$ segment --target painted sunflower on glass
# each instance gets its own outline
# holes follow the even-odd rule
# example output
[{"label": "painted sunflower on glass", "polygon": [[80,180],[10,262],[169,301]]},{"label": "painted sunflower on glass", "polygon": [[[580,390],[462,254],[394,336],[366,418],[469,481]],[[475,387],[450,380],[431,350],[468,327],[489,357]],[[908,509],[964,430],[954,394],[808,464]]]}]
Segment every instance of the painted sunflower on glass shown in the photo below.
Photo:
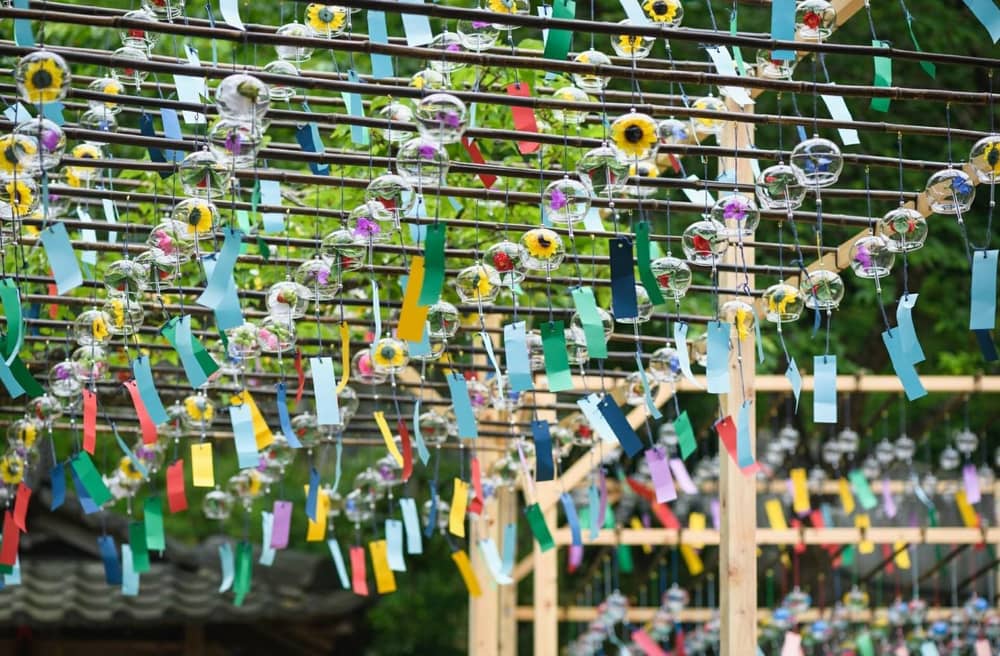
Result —
[{"label": "painted sunflower on glass", "polygon": [[382,338],[372,347],[372,360],[377,370],[393,372],[401,371],[405,367],[409,360],[407,352],[403,343],[393,338]]},{"label": "painted sunflower on glass", "polygon": [[635,159],[644,159],[650,154],[657,141],[656,125],[652,118],[644,114],[631,112],[616,119],[611,126],[611,135],[614,146],[623,154]]},{"label": "painted sunflower on glass", "polygon": [[0,137],[0,172],[10,175],[23,173],[30,158],[37,154],[37,142],[28,136],[19,134],[12,134]]},{"label": "painted sunflower on glass", "polygon": [[306,9],[306,23],[308,27],[318,34],[327,38],[341,34],[347,26],[348,10],[339,6],[310,3]]},{"label": "painted sunflower on glass", "polygon": [[140,481],[143,477],[142,473],[137,469],[135,467],[131,459],[127,456],[124,456],[119,460],[118,471],[124,480],[129,481]]},{"label": "painted sunflower on glass", "polygon": [[652,21],[659,23],[665,23],[672,26],[679,24],[683,15],[683,9],[679,0],[645,0],[642,5],[643,10]]},{"label": "painted sunflower on glass", "polygon": [[644,45],[643,37],[639,36],[632,36],[625,34],[618,36],[617,43],[615,47],[615,51],[629,55],[635,54],[637,50],[641,50]]},{"label": "painted sunflower on glass", "polygon": [[516,13],[517,8],[515,2],[512,0],[489,0],[488,5],[489,10],[498,13],[509,14]]},{"label": "painted sunflower on glass", "polygon": [[197,423],[211,423],[214,417],[214,405],[207,399],[204,396],[192,395],[185,398],[184,403],[185,410],[190,420]]},{"label": "painted sunflower on glass", "polygon": [[202,199],[191,198],[183,201],[176,206],[173,213],[174,220],[180,221],[186,225],[188,234],[195,234],[199,235],[211,232],[217,213],[214,204]]},{"label": "painted sunflower on glass", "polygon": [[35,104],[55,102],[65,97],[70,81],[70,72],[64,60],[56,54],[43,50],[29,54],[21,59],[15,72],[15,79],[22,97],[28,102]]},{"label": "painted sunflower on glass", "polygon": [[37,206],[38,199],[34,187],[34,183],[27,179],[8,179],[3,184],[3,201],[9,204],[16,217],[25,217],[31,214]]},{"label": "painted sunflower on glass", "polygon": [[9,485],[15,485],[21,482],[24,477],[25,469],[23,460],[15,454],[7,454],[0,461],[0,480]]},{"label": "painted sunflower on glass", "polygon": [[34,444],[38,435],[38,429],[35,423],[29,420],[25,420],[18,423],[16,430],[16,439],[26,448],[30,449]]}]

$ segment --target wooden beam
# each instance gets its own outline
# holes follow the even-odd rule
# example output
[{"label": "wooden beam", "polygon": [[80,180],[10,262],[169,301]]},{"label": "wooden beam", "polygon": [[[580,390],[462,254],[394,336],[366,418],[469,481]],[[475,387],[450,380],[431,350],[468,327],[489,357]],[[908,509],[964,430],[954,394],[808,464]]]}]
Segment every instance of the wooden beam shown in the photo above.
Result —
[{"label": "wooden beam", "polygon": [[[758,545],[797,545],[855,544],[865,540],[880,544],[893,544],[897,542],[916,544],[965,544],[1000,543],[1000,528],[983,529],[958,527],[875,527],[864,529],[849,527],[839,527],[818,529],[809,527],[800,530],[757,528],[755,542],[750,544],[751,551]],[[644,528],[640,529],[602,529],[594,540],[587,540],[587,546],[645,545],[664,545],[673,546],[682,544],[720,546],[726,533],[715,529],[686,530]],[[557,546],[568,546],[571,542],[569,528],[559,528],[552,535]]]},{"label": "wooden beam", "polygon": [[[598,617],[598,607],[578,606],[561,607],[558,612],[560,622],[590,622]],[[718,615],[719,610],[714,608],[688,608],[672,616],[675,621],[686,623],[704,623]],[[631,623],[643,623],[652,621],[659,610],[657,607],[643,607],[629,606],[626,611],[626,620]],[[878,608],[873,610],[849,611],[848,616],[851,622],[866,623],[887,618],[888,608]],[[813,608],[796,615],[796,620],[801,623],[810,623],[820,619],[832,618],[833,608],[822,609]],[[927,621],[947,620],[956,612],[961,612],[962,608],[930,608],[928,612]],[[532,607],[518,607],[516,612],[518,621],[530,621],[532,614]],[[760,608],[757,613],[758,621],[765,622],[771,617],[772,611]]]},{"label": "wooden beam", "polygon": [[[558,550],[554,548],[542,553],[536,540],[532,540],[534,553],[534,572],[533,609],[534,631],[533,640],[535,656],[556,656],[558,651]],[[555,527],[557,519],[557,510],[555,505],[543,510],[544,520],[549,527]]]}]

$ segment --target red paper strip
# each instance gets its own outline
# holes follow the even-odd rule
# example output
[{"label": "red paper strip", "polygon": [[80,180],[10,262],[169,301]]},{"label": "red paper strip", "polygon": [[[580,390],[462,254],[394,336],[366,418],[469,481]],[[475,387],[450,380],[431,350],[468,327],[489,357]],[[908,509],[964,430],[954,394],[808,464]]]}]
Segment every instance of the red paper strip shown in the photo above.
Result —
[{"label": "red paper strip", "polygon": [[[676,644],[674,656],[686,656],[685,637],[685,633],[681,627],[676,631],[675,646]],[[677,627],[680,627],[679,623]]]},{"label": "red paper strip", "polygon": [[298,376],[298,385],[295,400],[296,398],[296,407],[300,404],[303,396],[305,384],[305,378],[302,361],[302,354],[301,349],[296,349],[296,353],[294,361],[294,367]]},{"label": "red paper strip", "polygon": [[97,400],[96,394],[92,391],[87,389],[83,389],[83,449],[91,455],[95,454],[96,442]]},{"label": "red paper strip", "polygon": [[648,656],[668,656],[666,652],[642,629],[636,629],[631,635],[632,641]]},{"label": "red paper strip", "polygon": [[17,559],[20,532],[16,524],[11,511],[6,511],[4,517],[2,539],[2,545],[0,545],[0,564],[9,566],[13,566]]},{"label": "red paper strip", "polygon": [[[519,131],[537,133],[538,129],[534,110],[525,106],[512,106],[511,111],[515,129]],[[530,85],[524,81],[508,85],[507,89],[508,95],[527,98],[531,96]],[[537,151],[540,146],[538,142],[524,141],[518,141],[518,147],[520,154],[529,154]]]},{"label": "red paper strip", "polygon": [[350,549],[350,557],[352,573],[352,589],[355,594],[366,596],[369,594],[367,581],[365,551],[363,547],[353,545]]},{"label": "red paper strip", "polygon": [[[822,513],[819,509],[815,509],[810,513],[810,518],[812,526],[819,529],[825,528],[825,524]],[[826,543],[821,547],[830,553],[831,557],[838,551],[838,546]]]},{"label": "red paper strip", "polygon": [[481,479],[481,470],[478,458],[474,456],[471,461],[471,480],[475,494],[474,498],[468,504],[467,513],[475,515],[479,515],[483,508],[483,504],[484,494]]},{"label": "red paper strip", "polygon": [[144,444],[154,444],[157,440],[157,431],[155,423],[151,419],[139,392],[135,380],[131,380],[123,384],[131,397],[135,408],[142,432],[142,439]]},{"label": "red paper strip", "polygon": [[401,418],[398,422],[398,431],[402,444],[403,466],[402,477],[404,482],[409,480],[413,472],[413,452],[411,438],[405,423]]},{"label": "red paper strip", "polygon": [[[720,439],[723,443],[733,462],[738,464],[738,455],[736,442],[737,438],[737,430],[731,416],[727,416],[714,424]],[[756,462],[740,470],[745,475],[757,474],[761,467],[760,462]]]},{"label": "red paper strip", "polygon": [[188,503],[186,498],[184,476],[184,460],[180,459],[168,466],[166,474],[168,508],[171,514],[183,511],[188,508]]},{"label": "red paper strip", "polygon": [[[56,319],[58,316],[59,305],[54,303],[48,305],[48,313],[49,319]],[[49,296],[58,296],[58,289],[56,284],[51,283],[47,285]],[[50,271],[50,275],[52,275],[51,270]]]},{"label": "red paper strip", "polygon": [[[480,165],[485,165],[486,161],[480,150],[475,142],[468,138],[463,136],[460,141],[473,162]],[[491,188],[497,181],[497,176],[483,172],[477,174],[487,189]]]},{"label": "red paper strip", "polygon": [[681,173],[681,168],[680,163],[677,157],[672,154],[668,154],[668,159],[671,167],[675,173]]},{"label": "red paper strip", "polygon": [[652,488],[641,483],[632,478],[626,478],[627,482],[636,494],[646,500],[649,504],[653,513],[664,528],[679,530],[681,529],[681,523],[674,513],[664,504],[657,503],[655,492]]},{"label": "red paper strip", "polygon": [[23,532],[27,533],[26,524],[26,516],[32,491],[23,481],[18,485],[13,512],[13,519],[17,527]]}]

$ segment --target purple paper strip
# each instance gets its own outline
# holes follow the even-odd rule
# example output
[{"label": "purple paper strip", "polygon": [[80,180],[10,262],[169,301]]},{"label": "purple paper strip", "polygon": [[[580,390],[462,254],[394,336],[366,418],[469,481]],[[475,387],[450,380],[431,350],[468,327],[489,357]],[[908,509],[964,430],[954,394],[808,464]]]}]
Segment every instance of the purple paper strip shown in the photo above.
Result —
[{"label": "purple paper strip", "polygon": [[978,504],[981,500],[981,494],[980,483],[977,469],[974,464],[970,463],[963,466],[963,474],[966,498],[970,504]]},{"label": "purple paper strip", "polygon": [[569,550],[569,554],[568,567],[570,570],[574,570],[582,564],[583,554],[583,545],[570,545]]},{"label": "purple paper strip", "polygon": [[679,458],[670,458],[669,465],[675,481],[682,491],[687,494],[697,494],[697,488],[690,477],[689,473],[683,461]]},{"label": "purple paper strip", "polygon": [[660,447],[655,447],[645,451],[645,457],[656,493],[657,503],[664,503],[676,500],[677,495],[670,469],[664,450]]},{"label": "purple paper strip", "polygon": [[605,523],[606,513],[608,502],[607,488],[605,475],[603,469],[600,472],[600,509],[598,519],[598,526],[603,527]]},{"label": "purple paper strip", "polygon": [[292,503],[288,501],[276,500],[273,506],[273,521],[270,547],[277,549],[282,549],[286,548],[288,544],[292,507]]},{"label": "purple paper strip", "polygon": [[710,507],[711,515],[712,515],[713,527],[717,530],[721,530],[720,504],[717,498],[711,501]]},{"label": "purple paper strip", "polygon": [[885,515],[890,519],[894,518],[897,513],[897,509],[895,501],[890,491],[890,482],[887,476],[882,479],[882,496]]}]

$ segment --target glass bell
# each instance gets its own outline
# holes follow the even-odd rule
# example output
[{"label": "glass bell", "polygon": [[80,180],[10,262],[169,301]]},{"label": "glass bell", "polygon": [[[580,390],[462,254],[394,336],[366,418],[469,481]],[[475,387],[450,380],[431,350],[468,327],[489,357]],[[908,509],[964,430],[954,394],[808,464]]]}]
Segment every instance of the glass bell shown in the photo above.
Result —
[{"label": "glass bell", "polygon": [[194,242],[187,222],[183,222],[172,219],[168,219],[159,223],[152,229],[147,238],[147,244],[156,250],[164,261],[171,261],[176,265],[187,261],[194,249]]},{"label": "glass bell", "polygon": [[951,471],[957,469],[961,461],[960,453],[955,448],[948,444],[939,455],[939,465],[943,471]]},{"label": "glass bell", "polygon": [[[24,156],[23,164],[28,172],[35,172],[40,168],[50,172],[58,166],[66,148],[67,138],[62,128],[52,121],[43,117],[37,117],[18,124],[14,129],[13,136],[0,139],[0,143],[17,140],[21,143],[20,149]],[[27,144],[37,146],[36,154],[26,153],[23,146]],[[6,154],[0,161],[0,170],[9,173],[15,172],[7,170]],[[33,144],[22,139],[34,139]],[[15,162],[21,161],[19,156],[15,156]]]},{"label": "glass bell", "polygon": [[142,65],[150,60],[148,51],[145,47],[129,43],[112,52],[112,63],[114,75],[125,84],[130,85],[138,91],[148,76],[148,72],[143,68],[137,68],[136,64]]},{"label": "glass bell", "polygon": [[202,511],[206,518],[211,520],[226,521],[231,515],[235,500],[233,496],[226,491],[215,489],[208,492],[205,496],[202,502]]},{"label": "glass bell", "polygon": [[716,221],[710,219],[694,222],[684,230],[682,237],[682,247],[689,262],[694,265],[711,267],[716,265],[728,247],[728,240],[725,235],[725,229],[723,225]]},{"label": "glass bell", "polygon": [[[263,68],[263,72],[273,75],[280,75],[290,77],[299,77],[300,74],[298,68],[291,62],[281,59],[277,59],[266,64]],[[284,82],[273,82],[268,85],[268,91],[271,101],[288,101],[296,95],[296,88]]]},{"label": "glass bell", "polygon": [[467,50],[475,52],[481,52],[490,49],[497,41],[500,35],[500,29],[490,22],[471,20],[458,20],[456,30],[460,45]]},{"label": "glass bell", "polygon": [[329,39],[340,36],[351,27],[350,12],[347,8],[333,5],[327,5],[319,3],[311,3],[306,6],[305,15],[305,25],[318,37]]},{"label": "glass bell", "polygon": [[591,203],[591,198],[588,188],[581,182],[568,177],[564,177],[549,184],[543,192],[542,200],[546,215],[553,223],[560,224],[576,223],[582,221],[590,209]]},{"label": "glass bell", "polygon": [[427,320],[428,324],[428,333],[429,337],[434,337],[448,339],[452,337],[457,333],[460,323],[460,317],[458,309],[452,304],[443,300],[439,300],[428,308]]},{"label": "glass bell", "polygon": [[763,299],[766,305],[766,320],[776,323],[783,323],[797,321],[804,308],[804,301],[798,289],[786,283],[781,282],[768,287],[763,294]]},{"label": "glass bell", "polygon": [[660,145],[679,145],[688,144],[693,141],[693,136],[691,123],[679,120],[672,117],[660,121],[657,125],[657,131],[658,141]]},{"label": "glass bell", "polygon": [[[150,31],[141,28],[131,27],[118,32],[123,45],[131,45],[143,48],[148,51],[152,50],[159,41],[161,37],[160,33],[156,31]],[[121,18],[133,21],[139,21],[155,23],[159,20],[156,13],[143,6],[138,9],[127,12]]]},{"label": "glass bell", "polygon": [[347,218],[347,228],[356,239],[365,244],[374,243],[385,243],[391,241],[396,231],[395,215],[385,208],[383,204],[373,201],[367,201],[352,209]]},{"label": "glass bell", "polygon": [[500,277],[498,271],[488,264],[477,264],[465,268],[458,273],[455,283],[455,289],[463,303],[480,303],[485,304],[492,303],[496,298],[500,289]]},{"label": "glass bell", "polygon": [[423,139],[441,144],[457,143],[466,129],[467,121],[467,110],[465,105],[459,98],[447,93],[435,93],[422,98],[416,105],[414,115],[419,133]]},{"label": "glass bell", "polygon": [[783,164],[777,164],[763,170],[758,177],[755,184],[756,195],[762,207],[769,209],[782,210],[795,210],[801,206],[806,194],[806,189],[802,171],[795,166]]},{"label": "glass bell", "polygon": [[[376,114],[380,122],[408,124],[413,123],[414,119],[413,109],[403,103],[392,101],[381,107]],[[374,133],[390,143],[400,143],[412,138],[412,131],[406,131],[392,128],[390,124],[385,127],[373,128]]]},{"label": "glass bell", "polygon": [[15,221],[29,216],[38,209],[40,202],[40,195],[37,183],[30,177],[11,177],[9,178],[0,178],[0,207],[3,207],[3,214],[9,214]]},{"label": "glass bell", "polygon": [[596,195],[602,194],[606,191],[611,191],[619,187],[623,179],[628,175],[629,165],[622,158],[617,150],[607,145],[602,145],[583,154],[576,164],[576,171],[584,182],[588,183]]},{"label": "glass bell", "polygon": [[586,337],[582,329],[571,326],[564,330],[564,337],[566,345],[568,360],[571,365],[581,365],[587,362],[589,355],[587,348]]},{"label": "glass bell", "polygon": [[635,288],[637,304],[637,316],[633,317],[614,317],[616,322],[626,324],[639,324],[647,322],[651,319],[654,307],[649,295],[644,286],[636,283]]},{"label": "glass bell", "polygon": [[900,207],[887,212],[879,222],[880,233],[885,237],[888,248],[894,252],[909,252],[919,249],[924,245],[928,232],[927,220],[918,211],[904,207]]},{"label": "glass bell", "polygon": [[794,57],[790,59],[777,59],[773,57],[773,52],[769,50],[757,50],[755,59],[756,63],[755,70],[757,76],[764,79],[791,80],[798,60]]},{"label": "glass bell", "polygon": [[[586,121],[588,114],[587,109],[577,109],[558,107],[554,107],[549,110],[553,121],[561,125],[575,128],[580,126]],[[563,86],[552,93],[552,99],[563,102],[584,103],[590,102],[590,98],[586,92],[575,86]]]},{"label": "glass bell", "polygon": [[188,431],[200,434],[204,432],[212,425],[215,415],[215,406],[213,402],[203,394],[191,394],[185,398],[182,404],[184,411],[181,417],[182,423]]},{"label": "glass bell", "polygon": [[964,428],[956,433],[954,440],[956,448],[965,456],[970,456],[977,450],[979,441],[977,435],[968,428]]},{"label": "glass bell", "polygon": [[[726,119],[714,117],[703,117],[692,117],[691,121],[696,135],[700,140],[713,135],[717,136],[721,134]],[[718,112],[726,112],[727,108],[725,102],[719,98],[712,96],[706,96],[696,99],[692,104],[692,109],[703,111]]]},{"label": "glass bell", "polygon": [[652,260],[651,269],[659,287],[665,298],[679,300],[685,296],[692,282],[692,273],[689,266],[684,260],[671,256],[665,256]]},{"label": "glass bell", "polygon": [[89,109],[82,114],[78,120],[79,127],[93,132],[82,139],[83,142],[102,146],[108,143],[105,135],[117,132],[118,128],[118,124],[114,114],[103,109]]},{"label": "glass bell", "polygon": [[520,241],[522,249],[522,257],[521,262],[525,269],[532,271],[543,271],[548,272],[559,267],[566,255],[566,251],[561,238],[555,231],[547,228],[536,228],[524,233]]},{"label": "glass bell", "polygon": [[895,458],[895,449],[892,443],[888,439],[884,438],[876,445],[875,456],[881,466],[889,466]]},{"label": "glass bell", "polygon": [[[655,37],[631,35],[626,33],[611,36],[611,46],[615,53],[620,57],[631,59],[643,59],[649,55],[656,41]],[[632,26],[633,23],[628,19],[620,20],[618,24],[624,27]]]},{"label": "glass bell", "polygon": [[853,243],[850,252],[850,261],[852,269],[858,277],[869,279],[887,277],[894,262],[894,252],[889,248],[888,239],[878,235],[871,235],[860,238]]},{"label": "glass bell", "polygon": [[641,6],[649,19],[655,23],[662,24],[667,27],[675,27],[679,26],[683,18],[684,9],[680,0],[644,0]]},{"label": "glass bell", "polygon": [[496,269],[500,277],[501,285],[511,289],[520,283],[525,278],[525,270],[522,262],[524,255],[524,250],[521,245],[506,239],[489,247],[484,254],[484,261]]},{"label": "glass bell", "polygon": [[[589,93],[598,94],[602,92],[607,85],[609,78],[595,73],[574,72],[571,76],[574,84],[583,91]],[[596,66],[609,66],[611,62],[610,58],[605,54],[597,50],[590,49],[579,53],[573,59],[574,62]]]},{"label": "glass bell", "polygon": [[[311,58],[313,51],[312,46],[288,45],[277,45],[275,48],[278,58],[284,60],[298,64],[306,61]],[[305,25],[294,22],[283,25],[277,29],[276,34],[285,37],[291,37],[301,39],[314,37],[315,35],[311,29]]]},{"label": "glass bell", "polygon": [[[66,183],[72,186],[81,186],[81,182],[93,180],[103,174],[104,169],[97,166],[83,166],[76,165],[64,168],[65,179]],[[76,159],[92,160],[96,163],[105,157],[101,147],[95,144],[81,143],[71,148],[69,157]]]},{"label": "glass bell", "polygon": [[248,321],[241,325],[226,331],[228,346],[228,352],[231,357],[240,360],[244,360],[257,357],[261,352],[261,348],[258,336],[258,326]]},{"label": "glass bell", "polygon": [[819,188],[828,187],[836,183],[841,173],[843,165],[843,157],[839,147],[830,140],[814,136],[797,144],[791,153],[790,162],[802,172],[802,179],[806,187],[813,188]]},{"label": "glass bell", "polygon": [[450,32],[445,28],[441,32],[434,36],[432,40],[426,47],[440,51],[441,55],[428,61],[428,65],[434,70],[447,75],[462,68],[466,65],[464,62],[448,58],[448,54],[453,53],[460,53],[463,49],[461,40],[456,33]]},{"label": "glass bell", "polygon": [[259,324],[257,337],[262,352],[269,353],[282,353],[287,352],[294,348],[296,341],[296,330],[294,321],[289,315],[279,316],[270,315],[262,319]]},{"label": "glass bell", "polygon": [[291,418],[290,422],[293,432],[304,448],[312,448],[320,444],[320,435],[315,415],[308,413],[301,413]]},{"label": "glass bell", "polygon": [[74,370],[74,374],[80,382],[89,384],[105,379],[109,371],[108,355],[102,347],[95,344],[82,346],[74,350],[70,357]]},{"label": "glass bell", "polygon": [[298,283],[290,280],[284,280],[273,284],[269,289],[266,298],[266,303],[269,314],[276,317],[289,317],[294,319],[303,318],[308,307],[309,297],[309,289]]},{"label": "glass bell", "polygon": [[803,40],[817,40],[829,37],[836,24],[836,11],[832,4],[826,0],[802,0],[797,3],[795,13],[796,35]]},{"label": "glass bell", "polygon": [[487,4],[487,8],[491,11],[501,15],[497,17],[500,22],[494,23],[494,27],[500,30],[509,30],[518,29],[520,25],[506,25],[502,23],[502,18],[502,14],[507,14],[526,15],[531,13],[531,9],[530,0],[488,0]]},{"label": "glass bell", "polygon": [[214,91],[215,102],[220,118],[240,123],[250,123],[259,127],[262,123],[270,106],[270,93],[267,85],[254,76],[244,73],[239,73],[225,77]]},{"label": "glass bell", "polygon": [[366,189],[365,194],[366,201],[379,203],[395,217],[405,216],[412,210],[417,201],[417,197],[411,184],[401,176],[394,174],[389,173],[378,176],[370,181]]},{"label": "glass bell", "polygon": [[426,68],[412,75],[410,81],[409,86],[413,88],[425,91],[444,91],[448,89],[449,85],[449,81],[448,76],[432,68]]},{"label": "glass bell", "polygon": [[981,183],[990,183],[1000,181],[1000,135],[991,135],[981,139],[974,144],[970,151],[969,161]]},{"label": "glass bell", "polygon": [[212,235],[214,227],[219,224],[219,215],[216,205],[210,201],[200,198],[189,198],[181,201],[174,207],[171,213],[171,220],[186,226],[188,234],[196,237]]},{"label": "glass bell", "polygon": [[654,179],[659,177],[660,171],[656,164],[655,159],[651,157],[643,160],[635,160],[629,167],[628,174],[632,181],[625,186],[625,190],[630,196],[640,198],[649,197],[657,191],[657,187],[649,185],[644,185],[641,181],[645,179]]},{"label": "glass bell", "polygon": [[818,269],[808,273],[802,280],[800,284],[800,292],[804,298],[805,306],[810,309],[827,310],[836,310],[844,295],[845,290],[843,281],[838,273],[825,269]]},{"label": "glass bell", "polygon": [[648,115],[635,112],[630,112],[619,117],[611,124],[610,131],[612,142],[624,160],[628,162],[647,158],[652,155],[658,140],[656,122]]},{"label": "glass bell", "polygon": [[843,454],[853,457],[858,451],[860,443],[860,436],[856,431],[848,427],[844,427],[837,435],[836,439],[840,449]]},{"label": "glass bell", "polygon": [[738,337],[742,341],[754,335],[756,322],[756,313],[752,305],[744,301],[737,299],[733,299],[726,302],[720,307],[719,312],[722,321],[730,324],[736,329]]},{"label": "glass bell", "polygon": [[355,234],[351,229],[341,228],[325,236],[321,243],[321,251],[322,257],[328,260],[333,270],[354,271],[362,268],[365,263],[368,250],[367,240]]},{"label": "glass bell", "polygon": [[79,313],[74,321],[72,330],[75,341],[82,346],[94,344],[101,345],[108,343],[112,337],[109,328],[111,317],[103,311],[95,308]]},{"label": "glass bell", "polygon": [[76,367],[72,361],[66,360],[55,365],[50,369],[48,377],[49,385],[49,391],[55,396],[64,398],[76,396],[82,388],[82,384],[76,376]]},{"label": "glass bell", "polygon": [[7,429],[7,439],[10,446],[15,448],[30,449],[35,445],[36,441],[41,434],[44,426],[41,420],[30,416],[25,416],[24,418],[16,420],[9,425]]},{"label": "glass bell", "polygon": [[895,455],[896,459],[905,462],[910,462],[915,454],[915,444],[912,438],[906,435],[902,435],[894,442]]},{"label": "glass bell", "polygon": [[185,195],[202,198],[217,198],[228,193],[232,179],[230,170],[216,154],[206,148],[188,154],[181,162],[178,167],[181,182]]},{"label": "glass bell", "polygon": [[71,72],[63,58],[49,50],[37,50],[20,58],[14,71],[14,78],[20,98],[31,104],[53,103],[65,98],[71,85]]},{"label": "glass bell", "polygon": [[[658,349],[651,354],[647,367],[647,371],[652,379],[658,383],[667,383],[677,381],[681,374],[680,360],[676,350],[670,346],[666,346]],[[669,422],[663,425],[673,427]]]},{"label": "glass bell", "polygon": [[925,188],[925,193],[932,211],[939,214],[964,214],[970,210],[975,197],[975,185],[969,175],[960,169],[949,168],[937,172],[930,177]]},{"label": "glass bell", "polygon": [[736,237],[740,236],[751,237],[760,221],[760,214],[753,200],[743,195],[735,193],[721,197],[717,200],[711,211],[711,218],[726,227],[724,233],[727,237]]},{"label": "glass bell", "polygon": [[35,135],[19,133],[15,130],[15,134],[0,136],[0,172],[8,176],[13,176],[21,174],[28,175],[34,175],[39,169],[39,163],[38,142]]},{"label": "glass bell", "polygon": [[407,346],[403,341],[390,337],[384,337],[372,346],[372,360],[377,371],[388,373],[400,373],[408,363],[409,359]]},{"label": "glass bell", "polygon": [[790,422],[780,429],[777,436],[777,442],[781,448],[790,453],[796,450],[800,442],[801,437],[800,433]]},{"label": "glass bell", "polygon": [[[598,306],[595,307],[605,337],[605,341],[610,338],[614,330],[614,320],[610,313]],[[571,327],[578,329],[585,332],[583,322],[578,312],[573,312],[570,323]]]},{"label": "glass bell", "polygon": [[149,274],[148,270],[143,264],[130,259],[123,259],[112,262],[105,270],[103,279],[105,287],[111,292],[130,295],[138,295],[145,291]]},{"label": "glass bell", "polygon": [[340,277],[328,260],[315,257],[302,263],[296,270],[294,276],[294,281],[306,289],[308,300],[323,301],[332,300],[341,289]]},{"label": "glass bell", "polygon": [[228,169],[244,170],[253,167],[257,154],[263,143],[262,131],[251,123],[229,119],[221,119],[213,124],[209,131],[208,138],[210,149],[221,163]]},{"label": "glass bell", "polygon": [[420,433],[428,445],[435,446],[439,446],[446,442],[449,436],[449,423],[447,419],[434,411],[428,411],[421,414],[418,419]]},{"label": "glass bell", "polygon": [[141,0],[141,7],[151,12],[158,18],[164,18],[171,21],[182,16],[185,6],[185,0]]},{"label": "glass bell", "polygon": [[397,166],[399,174],[413,184],[420,186],[430,186],[443,184],[448,172],[450,161],[447,153],[442,144],[420,137],[410,139],[401,145],[397,154]]}]

